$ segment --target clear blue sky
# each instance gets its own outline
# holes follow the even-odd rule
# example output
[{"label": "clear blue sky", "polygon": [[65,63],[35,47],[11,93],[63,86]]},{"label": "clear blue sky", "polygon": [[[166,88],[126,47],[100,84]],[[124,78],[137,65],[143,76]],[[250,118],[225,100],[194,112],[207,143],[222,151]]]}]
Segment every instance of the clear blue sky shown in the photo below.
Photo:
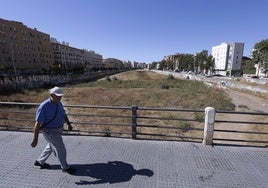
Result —
[{"label": "clear blue sky", "polygon": [[177,53],[189,53],[193,54],[207,49],[211,54],[211,48],[223,42],[241,42],[245,43],[244,56],[249,56],[251,50],[257,42],[268,38],[268,0],[0,0],[0,18],[18,21],[31,28],[36,28],[40,31],[48,34],[59,41],[69,42],[70,47],[82,48],[93,50],[107,58],[111,57],[126,61],[128,60],[149,63],[153,61],[161,61],[165,55],[169,55]]}]

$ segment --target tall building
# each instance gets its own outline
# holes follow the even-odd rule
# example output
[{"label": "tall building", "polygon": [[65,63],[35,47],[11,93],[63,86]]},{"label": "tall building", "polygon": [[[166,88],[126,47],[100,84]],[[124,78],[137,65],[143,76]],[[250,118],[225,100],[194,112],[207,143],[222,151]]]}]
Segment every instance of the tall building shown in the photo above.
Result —
[{"label": "tall building", "polygon": [[180,68],[178,68],[179,66],[179,61],[180,55],[181,54],[177,53],[173,55],[164,56],[164,60],[166,61],[170,61],[170,62],[174,63],[174,67],[172,68],[175,70]]},{"label": "tall building", "polygon": [[61,73],[66,74],[76,72],[83,72],[85,65],[84,51],[80,49],[79,49],[69,46],[69,43],[65,42],[59,43],[55,38],[51,38],[50,42],[53,50],[54,56],[55,61],[54,66],[58,67],[60,69]]},{"label": "tall building", "polygon": [[121,60],[114,58],[106,58],[108,59],[104,59],[103,62],[104,69],[108,69],[106,70],[113,69],[122,69],[123,67],[123,62]]},{"label": "tall building", "polygon": [[91,50],[89,51],[85,49],[83,49],[84,56],[87,70],[100,70],[102,67],[103,62],[102,64],[102,60],[103,61],[102,55],[95,53],[96,52]]},{"label": "tall building", "polygon": [[46,73],[50,70],[50,66],[54,63],[54,59],[50,43],[50,35],[39,31],[35,28],[33,29],[29,28],[21,23],[22,22],[4,20],[0,18],[0,72],[5,73],[11,74],[28,73]]},{"label": "tall building", "polygon": [[214,69],[216,74],[222,74],[220,75],[230,76],[234,75],[241,74],[242,70],[241,69],[242,60],[244,48],[244,43],[223,43],[215,47],[214,45],[212,48],[212,55],[215,61],[215,64]]}]

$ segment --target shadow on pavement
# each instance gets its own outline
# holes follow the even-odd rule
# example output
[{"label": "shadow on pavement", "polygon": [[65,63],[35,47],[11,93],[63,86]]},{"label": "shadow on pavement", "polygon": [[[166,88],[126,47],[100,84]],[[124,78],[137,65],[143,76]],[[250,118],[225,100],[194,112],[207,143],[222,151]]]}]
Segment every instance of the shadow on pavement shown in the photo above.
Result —
[{"label": "shadow on pavement", "polygon": [[[146,176],[149,177],[153,176],[154,172],[152,170],[148,169],[141,169],[137,170],[133,168],[133,165],[119,161],[110,161],[106,163],[82,164],[72,165],[76,170],[75,176],[86,176],[96,179],[92,181],[88,181],[80,180],[80,182],[76,182],[74,183],[78,185],[93,184],[99,184],[110,183],[110,184],[129,181],[131,180],[133,176],[138,175]],[[60,169],[60,165],[55,165],[50,168],[51,169]]]}]

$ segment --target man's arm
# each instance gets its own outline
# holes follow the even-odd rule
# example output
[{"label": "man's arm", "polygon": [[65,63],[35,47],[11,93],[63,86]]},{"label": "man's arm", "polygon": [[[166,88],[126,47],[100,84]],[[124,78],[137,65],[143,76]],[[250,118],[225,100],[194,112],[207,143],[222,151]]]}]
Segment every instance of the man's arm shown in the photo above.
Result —
[{"label": "man's arm", "polygon": [[36,147],[36,146],[38,142],[38,140],[40,128],[41,123],[37,121],[35,122],[34,131],[34,136],[33,140],[31,144],[32,147]]}]

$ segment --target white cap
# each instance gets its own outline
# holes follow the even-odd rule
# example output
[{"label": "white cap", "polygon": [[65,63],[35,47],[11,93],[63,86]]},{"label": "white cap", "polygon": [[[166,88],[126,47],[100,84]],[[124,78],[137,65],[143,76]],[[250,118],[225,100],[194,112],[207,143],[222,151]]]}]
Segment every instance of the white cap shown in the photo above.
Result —
[{"label": "white cap", "polygon": [[55,87],[49,90],[50,94],[55,94],[57,96],[63,96],[64,95],[62,90],[58,87]]}]

